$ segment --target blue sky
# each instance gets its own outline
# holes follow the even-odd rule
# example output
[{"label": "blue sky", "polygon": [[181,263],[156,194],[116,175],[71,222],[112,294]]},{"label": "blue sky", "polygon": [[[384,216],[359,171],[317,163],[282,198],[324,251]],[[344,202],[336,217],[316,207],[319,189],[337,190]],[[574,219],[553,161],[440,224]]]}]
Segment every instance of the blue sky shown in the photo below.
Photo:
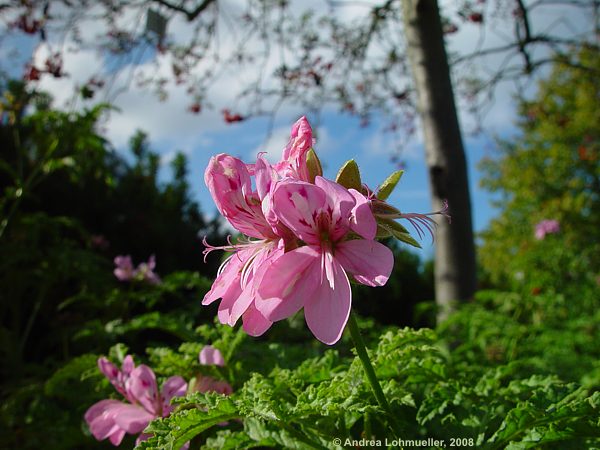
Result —
[{"label": "blue sky", "polygon": [[[265,117],[229,125],[224,123],[219,112],[221,107],[230,103],[229,86],[225,83],[216,87],[214,109],[205,109],[197,116],[186,111],[191,100],[184,90],[173,86],[166,102],[160,102],[155,95],[123,78],[127,69],[112,78],[113,83],[128,86],[117,95],[112,92],[97,100],[111,100],[121,111],[112,113],[103,124],[103,132],[119,152],[127,154],[127,142],[137,128],[148,132],[152,149],[161,154],[163,163],[162,180],[169,176],[168,164],[177,150],[183,151],[189,159],[190,181],[194,197],[200,204],[204,214],[211,216],[216,210],[203,181],[203,172],[211,155],[226,152],[252,162],[260,151],[268,151],[271,161],[276,161],[287,141],[292,123],[305,113],[315,127],[317,142],[315,148],[323,163],[326,177],[333,178],[344,161],[353,158],[359,164],[364,182],[374,188],[397,168],[389,159],[395,147],[390,135],[381,131],[376,118],[369,127],[361,128],[358,119],[337,112],[332,108],[327,108],[316,118],[292,105],[286,105],[276,117],[270,137],[267,136],[268,121]],[[469,172],[474,229],[482,231],[496,213],[490,204],[491,195],[479,187],[480,174],[476,166],[483,156],[494,156],[494,135],[505,137],[515,133],[513,123],[515,115],[510,86],[503,85],[497,93],[495,103],[485,118],[484,133],[473,136],[467,133],[473,126],[473,120],[463,106],[459,108]],[[127,62],[112,61],[109,65],[93,51],[67,53],[63,67],[70,77],[60,79],[44,76],[39,84],[40,88],[48,91],[55,97],[57,106],[71,109],[86,106],[80,102],[73,103],[73,86],[83,84],[100,71],[114,71],[114,67],[127,68]],[[405,173],[400,184],[389,201],[403,211],[425,213],[431,210],[426,166],[420,132],[407,145],[403,155]],[[5,38],[0,52],[3,59],[8,58],[11,50],[18,50],[20,54],[9,56],[12,61],[26,61],[33,52],[35,60],[41,63],[52,50],[46,46],[39,46],[30,38],[20,35],[17,39]],[[460,50],[471,42],[477,29],[465,27],[448,44],[451,49]],[[139,66],[150,66],[151,60],[147,53],[145,58],[139,61]],[[21,64],[12,64],[14,75],[19,77]],[[432,253],[431,244],[427,241],[423,244],[429,257]],[[168,71],[169,61],[158,69]]]}]

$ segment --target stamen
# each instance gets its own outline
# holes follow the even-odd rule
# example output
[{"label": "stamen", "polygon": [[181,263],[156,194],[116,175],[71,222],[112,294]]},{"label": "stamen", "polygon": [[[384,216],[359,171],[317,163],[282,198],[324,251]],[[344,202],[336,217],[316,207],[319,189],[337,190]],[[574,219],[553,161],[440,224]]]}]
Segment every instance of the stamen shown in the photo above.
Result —
[{"label": "stamen", "polygon": [[208,243],[206,236],[203,239],[203,244],[206,248],[201,252],[204,256],[204,261],[206,264],[206,259],[209,253],[216,250],[221,250],[227,252],[237,252],[243,249],[253,247],[257,245],[266,242],[266,240],[258,240],[254,241],[249,238],[245,238],[247,240],[239,239],[237,243],[233,243],[231,239],[231,235],[227,235],[227,241],[229,245],[225,246],[214,246]]},{"label": "stamen", "polygon": [[444,216],[450,224],[451,218],[448,212],[449,207],[447,200],[443,200],[443,205],[441,210],[425,214],[415,213],[410,213],[400,214],[399,217],[408,220],[416,231],[421,240],[425,235],[423,228],[429,233],[433,242],[435,238],[434,232],[437,226],[436,221],[430,216],[440,215]]}]

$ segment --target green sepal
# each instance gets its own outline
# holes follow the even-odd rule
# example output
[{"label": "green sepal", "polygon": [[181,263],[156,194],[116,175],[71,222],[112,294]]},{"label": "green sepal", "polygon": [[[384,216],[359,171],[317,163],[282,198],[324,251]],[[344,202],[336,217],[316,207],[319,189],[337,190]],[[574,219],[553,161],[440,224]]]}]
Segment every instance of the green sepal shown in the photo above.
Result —
[{"label": "green sepal", "polygon": [[379,223],[383,224],[388,228],[396,233],[401,233],[410,234],[409,232],[403,225],[396,221],[391,219],[379,219]]},{"label": "green sepal", "polygon": [[306,163],[311,183],[314,183],[315,177],[318,176],[322,176],[323,174],[322,166],[318,157],[316,153],[313,148],[310,148],[306,155]]},{"label": "green sepal", "polygon": [[348,189],[352,188],[360,192],[362,188],[361,178],[358,166],[356,162],[352,159],[345,162],[338,172],[337,176],[335,181],[339,184],[343,186]]},{"label": "green sepal", "polygon": [[400,210],[389,204],[383,201],[375,200],[371,202],[371,206],[373,214],[380,217],[384,217],[387,216],[391,218],[400,218],[401,213]]},{"label": "green sepal", "polygon": [[422,248],[420,244],[408,233],[403,233],[397,232],[392,235],[397,239],[408,244],[413,246],[417,248]]},{"label": "green sepal", "polygon": [[421,248],[421,245],[413,238],[405,227],[399,223],[393,220],[389,219],[379,219],[378,222],[378,227],[376,237],[381,238],[393,237],[401,241],[418,248]]},{"label": "green sepal", "polygon": [[377,225],[376,239],[383,239],[388,238],[392,236],[392,234],[389,228],[379,223]]},{"label": "green sepal", "polygon": [[386,200],[393,191],[400,180],[404,172],[402,169],[391,174],[382,184],[377,194],[377,198],[381,200]]}]

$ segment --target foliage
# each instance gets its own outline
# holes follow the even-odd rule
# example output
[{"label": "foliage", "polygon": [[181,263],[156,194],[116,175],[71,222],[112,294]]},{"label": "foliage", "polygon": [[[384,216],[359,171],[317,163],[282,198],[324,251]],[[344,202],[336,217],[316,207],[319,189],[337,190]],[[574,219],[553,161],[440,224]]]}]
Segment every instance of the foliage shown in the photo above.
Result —
[{"label": "foliage", "polygon": [[[580,68],[574,68],[557,59],[551,77],[540,83],[537,95],[533,100],[521,102],[519,127],[522,132],[511,141],[501,142],[498,156],[481,164],[486,176],[483,186],[499,195],[497,205],[502,211],[483,235],[483,244],[480,250],[481,263],[493,281],[523,291],[561,292],[579,296],[582,288],[597,289],[600,272],[600,112],[597,99],[600,94],[600,81],[586,67],[600,67],[599,53],[583,49],[579,52]],[[534,238],[535,225],[545,219],[556,219],[560,224],[560,233],[547,235],[542,241]]]},{"label": "foliage", "polygon": [[[584,448],[600,439],[598,383],[594,388],[579,387],[576,383],[564,382],[554,375],[527,374],[520,369],[521,363],[517,360],[491,365],[484,358],[478,364],[463,360],[463,351],[447,353],[447,341],[439,339],[433,331],[425,329],[417,331],[406,328],[384,332],[372,348],[371,355],[380,381],[403,431],[402,439],[439,439],[448,444],[462,438],[460,446],[492,449],[499,448]],[[395,438],[385,428],[382,410],[378,406],[363,375],[358,358],[329,349],[321,356],[308,359],[291,370],[268,364],[258,372],[242,371],[243,380],[230,378],[235,387],[232,397],[195,393],[177,401],[179,409],[168,418],[153,422],[148,428],[155,436],[138,447],[144,449],[176,449],[190,439],[194,446],[202,443],[208,448],[249,448],[258,447],[291,448],[341,448],[333,440],[340,437],[343,448],[354,446],[343,442],[359,442],[361,438],[380,440]],[[260,343],[254,342],[253,346],[262,347],[262,359],[269,362],[275,355]],[[480,326],[489,325],[489,319],[478,320]]]},{"label": "foliage", "polygon": [[[0,315],[1,438],[4,445],[14,448],[71,448],[85,446],[90,442],[81,432],[81,418],[98,378],[96,357],[118,341],[125,341],[136,351],[141,352],[148,345],[173,345],[193,338],[194,328],[204,312],[197,301],[211,284],[205,277],[184,269],[199,269],[206,274],[211,273],[218,261],[203,265],[198,233],[211,234],[219,241],[217,224],[205,224],[196,204],[191,200],[186,179],[186,160],[180,155],[174,160],[174,180],[161,186],[157,180],[158,157],[150,151],[144,135],[139,132],[132,141],[135,163],[129,164],[98,134],[97,129],[107,105],[100,105],[78,113],[51,109],[49,97],[26,88],[22,83],[7,83],[1,105],[0,135],[4,146],[0,162]],[[113,274],[113,257],[120,253],[132,253],[139,261],[156,253],[162,283],[156,286],[139,281],[119,282]],[[158,240],[157,234],[172,237]]]}]

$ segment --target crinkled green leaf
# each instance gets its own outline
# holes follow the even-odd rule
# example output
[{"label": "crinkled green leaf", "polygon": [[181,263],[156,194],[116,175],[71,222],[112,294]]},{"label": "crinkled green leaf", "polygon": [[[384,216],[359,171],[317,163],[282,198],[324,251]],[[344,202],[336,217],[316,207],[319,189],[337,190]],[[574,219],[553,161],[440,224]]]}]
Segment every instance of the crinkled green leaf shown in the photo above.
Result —
[{"label": "crinkled green leaf", "polygon": [[520,401],[514,408],[509,411],[498,429],[487,442],[494,444],[494,448],[533,448],[548,443],[578,437],[587,437],[600,438],[600,430],[598,402],[600,392],[596,392],[591,396],[582,388],[576,389],[574,384],[562,384],[552,377],[542,377],[534,376],[527,380],[517,381],[513,390],[521,385],[527,386],[532,389],[531,394],[525,401]]},{"label": "crinkled green leaf", "polygon": [[211,403],[210,408],[193,407],[189,409],[179,409],[166,418],[153,420],[143,432],[153,434],[153,437],[137,446],[138,450],[177,450],[187,442],[208,428],[233,419],[238,416],[237,408],[230,398],[216,394],[208,395],[196,396],[195,400],[202,400],[204,404]]},{"label": "crinkled green leaf", "polygon": [[259,447],[266,447],[270,445],[275,445],[274,441],[268,439],[256,440],[252,439],[245,431],[240,431],[236,432],[229,430],[221,430],[216,433],[216,436],[207,438],[206,442],[202,447],[203,450],[232,450],[247,449]]}]

